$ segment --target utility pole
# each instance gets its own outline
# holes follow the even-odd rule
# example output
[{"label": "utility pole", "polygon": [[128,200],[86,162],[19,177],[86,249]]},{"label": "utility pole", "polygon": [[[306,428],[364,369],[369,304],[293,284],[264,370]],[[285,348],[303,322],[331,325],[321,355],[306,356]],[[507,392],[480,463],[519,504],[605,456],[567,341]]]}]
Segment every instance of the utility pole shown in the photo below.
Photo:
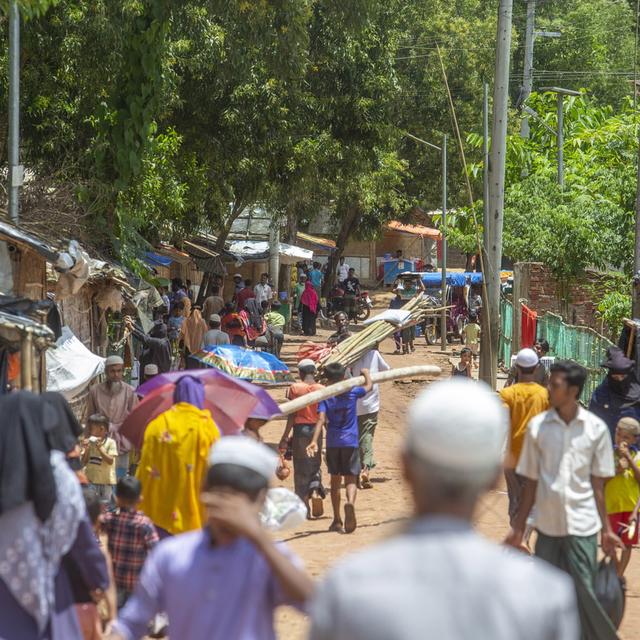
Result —
[{"label": "utility pole", "polygon": [[502,243],[507,129],[509,86],[509,77],[512,19],[513,0],[500,0],[497,33],[496,68],[493,101],[493,114],[489,174],[489,213],[490,225],[486,250],[487,260],[487,271],[483,276],[486,280],[488,313],[489,319],[488,327],[490,349],[481,350],[481,366],[480,375],[482,379],[496,389],[497,366],[500,326],[500,274],[502,258]]},{"label": "utility pole", "polygon": [[12,0],[10,5],[9,26],[9,104],[8,157],[9,215],[12,222],[17,225],[19,221],[19,188],[23,183],[23,168],[20,164],[19,153],[20,94],[19,90],[20,74],[20,18],[17,4],[17,0]]},{"label": "utility pole", "polygon": [[[527,8],[524,57],[524,62],[523,85],[521,101],[524,103],[530,95],[533,87],[533,72],[535,28],[535,20],[536,0],[527,0]],[[528,116],[527,118],[526,114],[521,123],[521,138],[529,138],[530,132]]]},{"label": "utility pole", "polygon": [[447,349],[447,310],[445,309],[447,302],[447,198],[447,134],[443,134],[443,138],[441,151],[442,155],[442,241],[441,245],[442,261],[441,273],[442,277],[441,285],[442,289],[441,335],[441,349],[444,353]]}]

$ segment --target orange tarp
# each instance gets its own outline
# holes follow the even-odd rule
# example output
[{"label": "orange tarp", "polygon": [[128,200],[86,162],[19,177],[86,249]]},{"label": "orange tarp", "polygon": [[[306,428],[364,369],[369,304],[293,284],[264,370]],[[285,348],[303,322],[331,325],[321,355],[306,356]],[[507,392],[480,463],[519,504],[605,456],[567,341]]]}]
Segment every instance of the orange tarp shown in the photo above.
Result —
[{"label": "orange tarp", "polygon": [[387,228],[396,231],[407,233],[424,237],[429,237],[435,239],[441,239],[441,233],[436,229],[420,225],[416,225],[404,224],[397,221],[392,221],[387,224]]}]

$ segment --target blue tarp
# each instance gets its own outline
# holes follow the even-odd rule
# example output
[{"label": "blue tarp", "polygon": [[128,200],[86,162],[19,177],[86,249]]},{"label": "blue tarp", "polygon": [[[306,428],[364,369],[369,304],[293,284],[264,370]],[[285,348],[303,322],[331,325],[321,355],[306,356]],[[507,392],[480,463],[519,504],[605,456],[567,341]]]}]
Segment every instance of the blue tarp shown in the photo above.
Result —
[{"label": "blue tarp", "polygon": [[[432,272],[427,272],[420,274],[425,287],[431,288],[440,286],[442,281],[442,276],[440,271],[436,271]],[[465,274],[461,273],[447,273],[447,285],[452,286],[464,286],[466,282]]]},{"label": "blue tarp", "polygon": [[464,274],[467,279],[467,283],[471,285],[477,285],[482,284],[483,280],[483,274],[480,272],[467,272]]},{"label": "blue tarp", "polygon": [[[482,283],[482,273],[478,272],[467,272],[463,273],[455,272],[447,273],[447,284],[450,286],[454,286],[477,285]],[[442,276],[440,271],[422,273],[421,276],[422,280],[426,287],[439,287],[441,284]]]},{"label": "blue tarp", "polygon": [[171,258],[158,254],[149,251],[145,253],[145,261],[153,266],[157,266],[166,267],[170,266],[173,261]]}]

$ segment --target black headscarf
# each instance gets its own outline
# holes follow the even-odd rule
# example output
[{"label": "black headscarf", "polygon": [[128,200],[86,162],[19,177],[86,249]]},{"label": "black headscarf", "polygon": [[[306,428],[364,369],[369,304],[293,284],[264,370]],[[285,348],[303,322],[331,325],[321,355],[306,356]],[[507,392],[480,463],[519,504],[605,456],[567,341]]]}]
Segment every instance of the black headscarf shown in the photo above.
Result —
[{"label": "black headscarf", "polygon": [[33,502],[35,513],[42,522],[46,521],[52,512],[56,499],[56,486],[50,462],[50,448],[49,437],[58,422],[55,409],[40,397],[30,392],[22,391],[0,397],[0,413],[2,420],[0,431],[0,515],[27,502]]},{"label": "black headscarf", "polygon": [[[633,368],[634,362],[628,358],[619,347],[610,347],[607,351],[607,360],[601,364],[603,367],[608,369],[607,382],[609,388],[617,404],[624,408],[640,403],[640,384],[637,380]],[[617,374],[622,374],[626,377],[621,380],[616,380],[612,376]]]},{"label": "black headscarf", "polygon": [[53,429],[46,435],[51,449],[59,450],[66,454],[73,450],[78,443],[78,439],[82,432],[82,427],[74,414],[65,398],[59,393],[51,392],[42,393],[40,397],[56,411],[57,420]]}]

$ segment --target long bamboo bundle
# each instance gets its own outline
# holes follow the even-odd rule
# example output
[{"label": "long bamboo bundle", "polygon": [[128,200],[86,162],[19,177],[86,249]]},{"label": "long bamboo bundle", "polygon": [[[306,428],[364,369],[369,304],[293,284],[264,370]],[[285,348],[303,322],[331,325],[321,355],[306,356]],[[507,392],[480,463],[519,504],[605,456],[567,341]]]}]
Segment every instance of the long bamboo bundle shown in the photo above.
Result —
[{"label": "long bamboo bundle", "polygon": [[[346,379],[337,383],[287,402],[280,405],[280,411],[282,415],[288,415],[318,402],[344,393],[350,389],[355,387],[364,385],[365,381],[363,376],[357,376],[357,377]],[[418,365],[416,366],[404,367],[376,373],[371,375],[373,383],[380,383],[405,378],[427,376],[438,376],[442,373],[441,368],[433,365]]]},{"label": "long bamboo bundle", "polygon": [[[380,320],[367,325],[363,330],[353,335],[338,345],[319,364],[320,373],[327,364],[337,362],[345,366],[349,366],[354,363],[377,344],[399,330],[399,326],[385,320]],[[429,301],[419,294],[403,305],[402,310],[411,312],[409,316],[402,326],[409,326],[421,322],[427,314],[442,311],[443,307],[435,308],[429,305]]]}]

